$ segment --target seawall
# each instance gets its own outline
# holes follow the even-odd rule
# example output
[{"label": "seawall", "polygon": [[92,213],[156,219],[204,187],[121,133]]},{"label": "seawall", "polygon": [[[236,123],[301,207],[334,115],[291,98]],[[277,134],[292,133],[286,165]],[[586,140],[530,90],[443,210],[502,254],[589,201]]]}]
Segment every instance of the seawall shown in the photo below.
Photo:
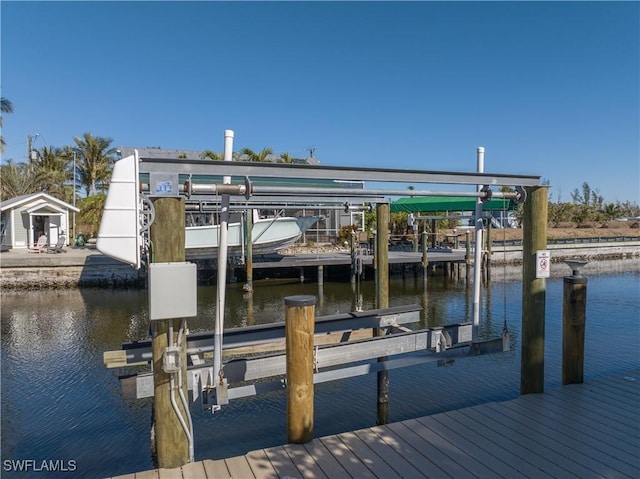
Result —
[{"label": "seawall", "polygon": [[[24,251],[12,251],[0,253],[0,289],[22,290],[56,288],[99,287],[115,288],[132,287],[144,287],[147,275],[144,270],[136,270],[125,264],[102,255],[94,249],[67,249],[62,253],[28,253]],[[547,249],[551,252],[552,263],[561,263],[568,258],[591,261],[629,259],[640,258],[640,241],[628,242],[569,244],[550,244]],[[490,263],[494,266],[505,264],[516,267],[522,264],[522,250],[520,246],[493,246]]]}]

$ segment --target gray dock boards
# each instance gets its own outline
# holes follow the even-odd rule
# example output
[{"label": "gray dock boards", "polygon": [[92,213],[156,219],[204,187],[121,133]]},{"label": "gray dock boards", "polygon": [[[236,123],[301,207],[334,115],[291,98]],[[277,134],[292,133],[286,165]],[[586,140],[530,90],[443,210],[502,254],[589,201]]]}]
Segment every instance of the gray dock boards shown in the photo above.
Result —
[{"label": "gray dock boards", "polygon": [[530,394],[505,402],[489,403],[415,419],[315,439],[304,445],[291,444],[249,452],[244,456],[218,460],[207,460],[172,470],[161,469],[122,476],[118,479],[169,478],[198,479],[239,478],[298,478],[313,479],[336,478],[391,478],[400,477],[421,478],[515,478],[640,478],[640,369],[629,372],[592,380],[580,385],[569,385],[540,394]]}]

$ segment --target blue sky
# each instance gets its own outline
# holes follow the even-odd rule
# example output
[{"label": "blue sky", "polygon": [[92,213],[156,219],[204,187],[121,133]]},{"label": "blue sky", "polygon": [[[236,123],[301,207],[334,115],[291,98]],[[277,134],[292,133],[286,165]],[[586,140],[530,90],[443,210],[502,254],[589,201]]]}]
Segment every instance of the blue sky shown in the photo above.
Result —
[{"label": "blue sky", "polygon": [[276,153],[306,156],[311,145],[322,164],[473,172],[476,168],[476,146],[486,147],[485,172],[538,175],[551,183],[552,201],[571,201],[570,192],[587,182],[608,201],[640,202],[640,2],[85,2],[1,2],[1,79],[2,95],[12,101],[15,113],[4,116],[2,134],[7,144],[2,160],[25,161],[28,135],[39,134],[33,147],[68,145],[85,132],[113,139],[113,146],[156,146],[173,149],[222,151],[224,129],[235,130],[235,149],[272,147]]}]

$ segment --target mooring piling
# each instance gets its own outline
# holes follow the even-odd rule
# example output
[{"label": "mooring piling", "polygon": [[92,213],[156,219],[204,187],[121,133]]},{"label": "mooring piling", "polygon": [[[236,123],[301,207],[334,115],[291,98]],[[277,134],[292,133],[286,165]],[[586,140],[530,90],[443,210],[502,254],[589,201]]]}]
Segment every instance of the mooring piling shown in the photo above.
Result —
[{"label": "mooring piling", "polygon": [[286,374],[287,386],[287,442],[301,444],[313,440],[314,420],[314,349],[315,311],[316,297],[309,295],[288,296],[284,299],[285,307]]}]

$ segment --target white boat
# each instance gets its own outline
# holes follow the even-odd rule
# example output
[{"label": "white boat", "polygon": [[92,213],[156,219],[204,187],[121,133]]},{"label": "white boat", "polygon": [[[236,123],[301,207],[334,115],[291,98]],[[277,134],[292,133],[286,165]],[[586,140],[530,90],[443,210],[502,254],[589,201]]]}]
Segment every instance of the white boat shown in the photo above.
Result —
[{"label": "white boat", "polygon": [[[272,253],[292,245],[301,237],[304,232],[319,219],[315,216],[302,216],[300,217],[284,217],[266,218],[254,220],[252,231],[252,250],[254,254]],[[220,231],[219,225],[205,225],[201,226],[186,226],[185,247],[187,258],[208,257],[217,255],[217,251]],[[241,222],[228,224],[228,250],[230,254],[241,254],[245,247],[246,225]]]}]

